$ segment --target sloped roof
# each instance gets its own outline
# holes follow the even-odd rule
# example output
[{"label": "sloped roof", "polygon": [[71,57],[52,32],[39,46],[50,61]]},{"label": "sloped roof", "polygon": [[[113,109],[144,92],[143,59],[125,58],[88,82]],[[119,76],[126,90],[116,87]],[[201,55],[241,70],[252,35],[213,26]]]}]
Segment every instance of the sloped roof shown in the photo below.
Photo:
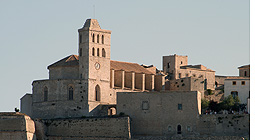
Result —
[{"label": "sloped roof", "polygon": [[52,64],[48,66],[48,70],[50,67],[63,67],[74,66],[78,66],[79,64],[79,56],[77,55],[72,55],[68,56]]},{"label": "sloped roof", "polygon": [[243,68],[250,68],[250,63],[249,65],[245,65],[238,67],[238,69]]},{"label": "sloped roof", "polygon": [[153,74],[153,73],[147,70],[147,69],[140,65],[136,63],[124,62],[119,61],[115,61],[111,60],[110,65],[111,65],[111,69],[118,70],[123,70],[129,72],[143,73],[148,74]]},{"label": "sloped roof", "polygon": [[[154,74],[142,66],[136,63],[124,62],[119,61],[115,61],[111,60],[110,63],[110,69],[119,70],[123,70],[127,72],[133,72],[137,73]],[[48,66],[48,70],[51,67],[66,67],[75,66],[79,66],[79,56],[77,55],[70,55]]]},{"label": "sloped roof", "polygon": [[203,71],[207,71],[216,72],[212,70],[207,68],[204,66],[200,64],[198,65],[190,65],[180,66],[181,69],[190,69]]}]

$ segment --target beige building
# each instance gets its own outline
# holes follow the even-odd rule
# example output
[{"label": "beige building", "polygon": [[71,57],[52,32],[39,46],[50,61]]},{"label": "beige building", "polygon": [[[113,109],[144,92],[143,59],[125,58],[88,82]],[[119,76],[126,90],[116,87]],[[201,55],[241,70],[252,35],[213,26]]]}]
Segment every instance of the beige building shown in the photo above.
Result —
[{"label": "beige building", "polygon": [[133,135],[140,136],[144,136],[148,135],[153,136],[169,136],[167,137],[182,135],[187,135],[185,136],[193,135],[196,130],[196,124],[198,120],[201,113],[201,96],[200,92],[194,91],[164,91],[160,92],[150,92],[146,93],[140,92],[136,92],[117,93],[117,113],[123,113],[129,115],[132,121],[131,124],[131,128]]},{"label": "beige building", "polygon": [[116,92],[138,92],[155,90],[160,91],[164,85],[164,75],[156,74],[156,67],[145,67],[135,63],[123,62],[110,60],[111,35],[111,31],[107,30],[101,29],[96,19],[88,19],[82,28],[78,30],[79,34],[79,56],[75,55],[70,55],[48,66],[49,72],[49,79],[43,80],[36,80],[32,82],[33,90],[32,95],[27,94],[21,98],[21,111],[30,115],[34,118],[58,118],[73,117],[107,115],[115,112],[116,100]]},{"label": "beige building", "polygon": [[188,65],[188,56],[182,56],[174,54],[175,55],[163,56],[163,71],[168,75],[167,78],[169,80],[174,80],[187,77],[200,78],[202,78],[204,82],[204,89],[210,89],[214,90],[215,88],[215,71],[211,70],[200,64],[201,65]]}]

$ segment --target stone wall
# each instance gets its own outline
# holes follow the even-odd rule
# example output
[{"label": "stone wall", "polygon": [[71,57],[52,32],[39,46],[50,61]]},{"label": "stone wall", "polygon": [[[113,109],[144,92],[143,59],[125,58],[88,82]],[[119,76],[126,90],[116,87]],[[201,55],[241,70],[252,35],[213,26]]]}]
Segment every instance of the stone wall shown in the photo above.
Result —
[{"label": "stone wall", "polygon": [[130,129],[130,122],[129,117],[104,118],[96,117],[94,118],[88,118],[66,119],[61,119],[43,120],[43,122],[47,128],[46,135],[48,136],[49,140],[68,139],[90,139],[99,139],[103,138],[107,139],[124,138],[126,139],[131,138]]},{"label": "stone wall", "polygon": [[79,79],[79,67],[77,64],[77,66],[61,67],[55,67],[49,68],[49,79],[53,79],[51,80],[58,79]]},{"label": "stone wall", "polygon": [[201,134],[199,135],[216,136],[244,136],[249,135],[250,129],[250,123],[249,125],[250,116],[246,114],[245,115],[241,115],[237,114],[236,115],[232,114],[227,114],[229,115],[223,114],[216,114],[212,115],[201,115],[197,123],[197,132]]},{"label": "stone wall", "polygon": [[24,95],[20,100],[20,105],[21,111],[19,112],[25,113],[27,115],[32,116],[32,94],[28,94],[28,93]]},{"label": "stone wall", "polygon": [[[180,125],[182,130],[182,134],[189,135],[194,134],[191,132],[196,132],[195,128],[196,122],[201,111],[201,94],[196,91],[191,91],[187,92],[183,91],[181,92],[176,91],[174,92],[166,91],[164,92],[140,92],[136,93],[132,92],[128,93],[117,93],[117,115],[121,112],[126,113],[124,114],[129,115],[132,121],[131,124],[132,135],[151,135],[155,136],[159,135],[164,136],[173,136],[177,135],[177,126]],[[179,104],[181,107],[180,109],[178,108]]]},{"label": "stone wall", "polygon": [[35,131],[35,126],[33,120],[28,116],[24,114],[20,113],[15,113],[9,112],[7,113],[4,112],[0,113],[0,139],[3,140],[36,140]]}]

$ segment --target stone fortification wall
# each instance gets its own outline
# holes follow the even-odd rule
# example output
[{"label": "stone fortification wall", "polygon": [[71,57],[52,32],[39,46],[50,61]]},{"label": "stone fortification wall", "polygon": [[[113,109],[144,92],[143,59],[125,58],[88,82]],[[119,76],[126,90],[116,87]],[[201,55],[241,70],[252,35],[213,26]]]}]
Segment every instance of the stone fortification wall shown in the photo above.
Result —
[{"label": "stone fortification wall", "polygon": [[103,117],[101,118],[97,117],[95,118],[90,118],[64,119],[60,119],[44,120],[42,121],[45,125],[47,128],[46,134],[50,140],[66,139],[71,140],[82,139],[86,138],[87,139],[103,139],[101,138],[108,139],[126,139],[130,138],[130,122],[129,117],[104,118]]},{"label": "stone fortification wall", "polygon": [[249,127],[249,122],[250,116],[246,114],[245,115],[233,114],[227,114],[229,115],[223,114],[218,114],[214,115],[202,115],[199,117],[199,121],[197,123],[197,132],[201,133],[200,134],[200,135],[217,136],[245,136],[249,135],[250,125]]},{"label": "stone fortification wall", "polygon": [[9,113],[11,112],[6,113],[2,112],[4,113],[0,113],[0,140],[35,140],[36,138],[34,134],[35,132],[35,126],[33,120],[28,116],[24,114],[20,113]]},{"label": "stone fortification wall", "polygon": [[55,67],[49,68],[49,79],[53,80],[56,79],[79,79],[79,66],[77,65],[78,66],[66,67]]}]

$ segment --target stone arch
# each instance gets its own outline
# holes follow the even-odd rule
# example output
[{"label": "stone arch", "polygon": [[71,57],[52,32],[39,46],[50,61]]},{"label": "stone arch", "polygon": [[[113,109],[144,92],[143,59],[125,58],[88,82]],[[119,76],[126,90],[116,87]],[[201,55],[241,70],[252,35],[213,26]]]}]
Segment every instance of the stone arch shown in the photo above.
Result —
[{"label": "stone arch", "polygon": [[100,86],[98,85],[96,85],[95,90],[95,99],[96,101],[100,101],[100,93],[101,95]]},{"label": "stone arch", "polygon": [[69,85],[68,88],[68,100],[73,100],[74,92],[74,87],[71,85]]},{"label": "stone arch", "polygon": [[102,50],[102,57],[106,57],[106,53],[104,47]]},{"label": "stone arch", "polygon": [[44,101],[48,101],[48,89],[46,85],[43,90],[44,92]]}]

